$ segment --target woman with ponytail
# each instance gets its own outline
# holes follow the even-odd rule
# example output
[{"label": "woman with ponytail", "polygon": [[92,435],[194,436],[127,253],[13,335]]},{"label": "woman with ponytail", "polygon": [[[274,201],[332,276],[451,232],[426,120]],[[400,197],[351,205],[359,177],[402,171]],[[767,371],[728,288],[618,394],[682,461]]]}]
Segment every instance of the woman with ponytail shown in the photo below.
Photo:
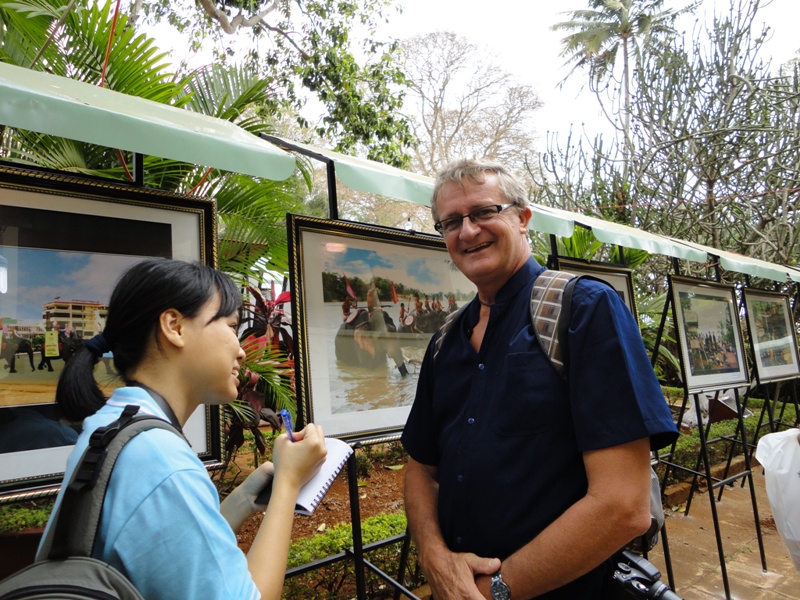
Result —
[{"label": "woman with ponytail", "polygon": [[[276,438],[272,463],[263,464],[221,503],[206,470],[185,439],[161,428],[145,431],[128,442],[120,454],[108,486],[94,556],[122,571],[146,599],[218,599],[280,598],[288,554],[295,503],[299,489],[323,462],[326,453],[322,428],[311,424],[294,434],[295,444],[284,434]],[[58,383],[56,400],[67,419],[83,422],[83,432],[68,460],[64,481],[68,481],[94,430],[117,419],[128,404],[138,405],[141,413],[158,416],[180,429],[201,404],[226,404],[237,397],[238,376],[244,356],[237,337],[241,297],[234,283],[225,275],[203,264],[151,258],[137,264],[122,275],[111,296],[105,330],[93,338],[67,363]],[[101,355],[111,351],[114,364],[124,384],[107,399],[94,380],[93,370]],[[249,516],[266,509],[264,518],[247,557],[238,548],[235,533]],[[257,494],[272,480],[272,493],[267,507],[255,504]]]}]

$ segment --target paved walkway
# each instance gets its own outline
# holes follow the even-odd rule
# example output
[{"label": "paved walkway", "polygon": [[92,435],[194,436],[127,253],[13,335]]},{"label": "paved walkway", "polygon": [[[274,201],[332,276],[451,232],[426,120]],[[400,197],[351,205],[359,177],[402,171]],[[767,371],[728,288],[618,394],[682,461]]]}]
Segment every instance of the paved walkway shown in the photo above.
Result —
[{"label": "paved walkway", "polygon": [[[732,488],[725,488],[721,500],[717,504],[731,598],[738,600],[800,600],[800,573],[795,569],[788,552],[774,526],[760,466],[756,467],[753,476],[766,558],[767,572],[762,569],[749,488],[740,486],[740,481]],[[695,493],[688,516],[668,509],[666,524],[676,591],[684,600],[724,599],[725,595],[709,498],[706,493]],[[662,578],[667,582],[667,574],[661,544],[648,557],[662,572]]]}]

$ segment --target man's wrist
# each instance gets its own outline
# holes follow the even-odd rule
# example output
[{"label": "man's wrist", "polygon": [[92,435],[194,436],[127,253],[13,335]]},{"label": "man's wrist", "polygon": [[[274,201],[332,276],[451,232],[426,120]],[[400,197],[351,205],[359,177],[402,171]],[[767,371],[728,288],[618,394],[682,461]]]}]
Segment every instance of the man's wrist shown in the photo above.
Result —
[{"label": "man's wrist", "polygon": [[443,557],[450,552],[448,547],[443,544],[438,544],[429,542],[423,546],[417,543],[417,554],[419,564],[425,573],[435,571],[440,563],[442,563]]},{"label": "man's wrist", "polygon": [[492,575],[480,575],[475,578],[475,584],[478,589],[478,591],[482,594],[484,598],[491,599],[491,593],[490,588]]},{"label": "man's wrist", "polygon": [[504,581],[500,569],[490,577],[490,597],[493,600],[511,600],[511,595],[510,590],[506,582]]}]

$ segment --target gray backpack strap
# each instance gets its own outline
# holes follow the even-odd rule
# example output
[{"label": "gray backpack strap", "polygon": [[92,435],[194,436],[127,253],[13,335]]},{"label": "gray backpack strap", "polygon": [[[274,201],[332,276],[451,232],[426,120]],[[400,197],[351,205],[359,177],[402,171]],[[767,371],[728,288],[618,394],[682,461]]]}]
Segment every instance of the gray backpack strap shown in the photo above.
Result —
[{"label": "gray backpack strap", "polygon": [[[552,270],[546,270],[539,275],[535,281],[531,292],[530,307],[531,320],[538,343],[561,378],[566,379],[567,373],[563,355],[566,338],[565,334],[569,324],[572,288],[579,277],[574,274],[562,271]],[[562,314],[566,315],[563,319]]]},{"label": "gray backpack strap", "polygon": [[437,333],[438,336],[434,343],[433,361],[435,361],[437,357],[447,333],[448,333],[458,318],[465,310],[469,303],[463,305],[457,310],[446,316],[445,321],[439,329]]},{"label": "gray backpack strap", "polygon": [[172,425],[160,418],[148,415],[134,416],[140,407],[133,405],[128,405],[118,420],[105,427],[98,428],[91,436],[89,445],[76,468],[65,491],[61,502],[37,555],[37,560],[65,558],[69,556],[91,557],[100,520],[107,487],[115,462],[126,443],[141,432],[156,428],[163,429],[181,435]]}]

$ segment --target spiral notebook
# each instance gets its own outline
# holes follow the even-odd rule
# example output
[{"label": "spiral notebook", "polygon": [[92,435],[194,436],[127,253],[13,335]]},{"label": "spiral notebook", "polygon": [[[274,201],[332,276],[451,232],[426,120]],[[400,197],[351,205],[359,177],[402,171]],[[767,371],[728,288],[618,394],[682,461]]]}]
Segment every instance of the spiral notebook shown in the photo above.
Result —
[{"label": "spiral notebook", "polygon": [[[311,516],[319,505],[337,476],[344,466],[353,450],[347,443],[337,438],[325,437],[327,452],[326,460],[315,475],[300,489],[295,508],[296,513]],[[271,493],[271,482],[259,495],[256,501],[259,504],[267,504]]]}]

